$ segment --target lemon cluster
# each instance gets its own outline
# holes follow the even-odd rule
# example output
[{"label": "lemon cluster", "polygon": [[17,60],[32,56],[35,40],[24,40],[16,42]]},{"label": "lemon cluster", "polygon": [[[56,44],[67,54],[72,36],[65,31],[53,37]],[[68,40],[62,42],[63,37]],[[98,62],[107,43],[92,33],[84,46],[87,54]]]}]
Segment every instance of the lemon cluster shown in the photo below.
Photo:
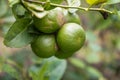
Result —
[{"label": "lemon cluster", "polygon": [[72,13],[72,14],[68,12],[69,11],[58,7],[57,8],[50,10],[48,14],[44,17],[40,19],[41,18],[33,17],[33,19],[35,27],[40,33],[38,37],[31,43],[31,47],[34,53],[38,56],[42,58],[48,58],[52,56],[56,56],[58,58],[64,59],[69,57],[71,56],[82,47],[85,41],[85,33],[81,25],[80,26],[80,21],[79,17],[76,13]]}]

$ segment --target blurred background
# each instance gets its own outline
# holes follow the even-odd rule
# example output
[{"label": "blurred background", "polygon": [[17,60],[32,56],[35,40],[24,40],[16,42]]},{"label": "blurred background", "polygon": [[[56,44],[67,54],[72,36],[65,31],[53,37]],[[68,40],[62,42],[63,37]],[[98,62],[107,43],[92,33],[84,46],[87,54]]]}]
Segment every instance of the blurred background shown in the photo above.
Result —
[{"label": "blurred background", "polygon": [[[62,60],[56,59],[55,58],[43,60],[34,55],[29,46],[28,46],[21,48],[12,48],[6,47],[3,43],[4,37],[10,26],[15,20],[15,19],[12,14],[12,11],[8,4],[8,0],[0,0],[0,80],[41,80],[39,79],[35,79],[38,72],[38,70],[40,75],[46,77],[46,79],[44,80],[48,80],[49,76],[51,80],[57,80],[57,78],[62,78],[59,80],[120,80],[120,17],[119,17],[115,15],[109,15],[109,16],[105,21],[102,15],[98,12],[90,12],[92,11],[87,12],[81,11],[81,10],[77,12],[79,15],[81,20],[81,24],[85,30],[86,32],[86,42],[84,46],[84,47],[77,52],[70,58],[66,60]],[[48,71],[48,64],[45,63],[51,63],[49,71],[49,74],[45,75],[42,75],[46,73],[45,70]],[[112,6],[108,6],[107,8],[115,7],[119,9],[120,9],[120,4]],[[83,2],[82,6],[87,6],[87,5],[83,3],[85,2],[82,0]],[[44,68],[44,71],[42,71],[42,68]],[[49,75],[52,73],[51,77]],[[47,65],[47,68],[44,67]],[[52,74],[56,74],[56,76],[54,75]],[[59,72],[62,71],[61,73]]]}]

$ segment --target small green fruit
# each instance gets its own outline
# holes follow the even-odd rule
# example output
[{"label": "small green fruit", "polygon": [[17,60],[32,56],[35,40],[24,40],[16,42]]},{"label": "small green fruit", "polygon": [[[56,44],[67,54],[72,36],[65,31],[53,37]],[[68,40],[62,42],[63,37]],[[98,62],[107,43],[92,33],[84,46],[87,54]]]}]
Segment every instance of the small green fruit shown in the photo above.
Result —
[{"label": "small green fruit", "polygon": [[69,53],[70,52],[75,52],[80,49],[83,45],[85,41],[85,33],[82,27],[79,25],[75,23],[66,23],[68,24],[64,24],[64,25],[58,32],[57,37],[57,41],[58,47],[59,47],[61,51]]},{"label": "small green fruit", "polygon": [[70,57],[75,53],[69,52],[58,51],[55,55],[55,57],[59,58],[60,59],[65,59]]},{"label": "small green fruit", "polygon": [[66,23],[75,23],[80,24],[80,22],[81,22],[79,17],[78,14],[74,13],[69,13],[69,11],[64,9],[65,22]]},{"label": "small green fruit", "polygon": [[52,33],[56,31],[63,25],[65,21],[64,22],[65,18],[64,20],[64,15],[62,10],[63,9],[58,7],[54,9],[49,11],[48,15],[46,16],[41,19],[40,19],[36,17],[33,18],[35,27],[40,31],[44,33]]},{"label": "small green fruit", "polygon": [[57,52],[57,48],[54,35],[40,35],[31,45],[31,47],[34,53],[38,56],[42,58],[47,58],[52,56]]}]

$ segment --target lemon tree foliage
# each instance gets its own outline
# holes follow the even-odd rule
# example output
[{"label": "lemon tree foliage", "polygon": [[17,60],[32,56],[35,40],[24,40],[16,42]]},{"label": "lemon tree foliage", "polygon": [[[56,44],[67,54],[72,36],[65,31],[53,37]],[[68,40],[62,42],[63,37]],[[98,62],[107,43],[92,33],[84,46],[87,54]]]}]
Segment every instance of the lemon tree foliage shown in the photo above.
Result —
[{"label": "lemon tree foliage", "polygon": [[26,19],[28,18],[24,19],[20,19],[15,22],[11,27],[8,32],[5,38],[4,43],[6,46],[13,47],[18,47],[16,48],[26,46],[28,44],[34,39],[34,35],[33,37],[32,35],[28,33],[28,27],[31,27],[30,23],[31,21],[31,19]]},{"label": "lemon tree foliage", "polygon": [[[65,60],[61,60],[54,57],[49,58],[42,61],[44,62],[40,65],[42,65],[40,68],[36,66],[31,66],[29,72],[29,73],[33,80],[61,80],[61,78],[63,75],[66,69],[67,65]],[[59,71],[59,75],[58,73]]]}]

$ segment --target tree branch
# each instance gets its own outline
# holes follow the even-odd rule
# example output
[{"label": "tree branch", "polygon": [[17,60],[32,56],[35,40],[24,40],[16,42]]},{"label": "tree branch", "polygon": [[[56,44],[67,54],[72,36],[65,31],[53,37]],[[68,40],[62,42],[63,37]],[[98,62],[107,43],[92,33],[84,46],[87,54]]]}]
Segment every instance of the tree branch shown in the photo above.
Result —
[{"label": "tree branch", "polygon": [[[99,11],[106,12],[111,14],[115,13],[111,11],[103,8],[91,8],[79,7],[72,6],[62,5],[57,4],[53,3],[50,3],[51,6],[60,7],[65,8],[69,8],[78,9],[86,11]],[[35,3],[43,5],[44,5],[48,2],[35,1],[31,0],[24,0],[31,3]]]}]

